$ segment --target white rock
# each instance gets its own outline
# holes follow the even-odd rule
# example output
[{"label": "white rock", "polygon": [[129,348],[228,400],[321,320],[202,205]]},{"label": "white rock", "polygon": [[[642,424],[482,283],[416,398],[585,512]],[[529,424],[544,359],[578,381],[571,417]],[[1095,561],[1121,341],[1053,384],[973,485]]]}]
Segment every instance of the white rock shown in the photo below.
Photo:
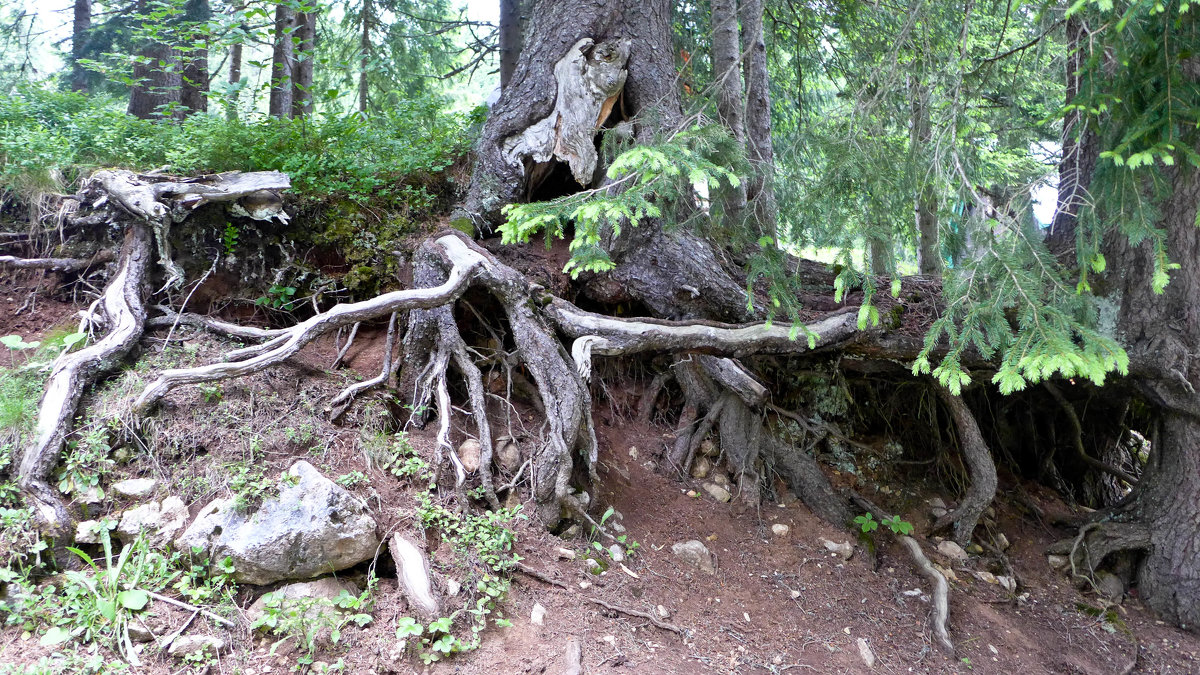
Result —
[{"label": "white rock", "polygon": [[440,615],[439,603],[432,590],[428,559],[423,551],[411,540],[398,531],[391,539],[389,549],[396,566],[400,589],[410,606],[414,610],[424,619],[429,620]]},{"label": "white rock", "polygon": [[75,537],[75,544],[96,544],[100,543],[99,531],[101,527],[101,523],[97,520],[85,520],[77,523]]},{"label": "white rock", "polygon": [[714,470],[711,476],[711,481],[716,484],[723,487],[728,488],[732,486],[732,484],[729,478],[724,471]]},{"label": "white rock", "polygon": [[720,502],[725,503],[729,502],[732,497],[731,493],[725,488],[714,483],[704,483],[702,487],[706,493],[714,499]]},{"label": "white rock", "polygon": [[853,553],[853,546],[848,542],[835,542],[821,537],[820,541],[825,548],[832,553],[837,554],[845,560],[851,559]]},{"label": "white rock", "polygon": [[573,560],[576,558],[576,552],[573,550],[561,547],[556,548],[556,552],[559,558]]},{"label": "white rock", "polygon": [[1002,533],[998,533],[995,539],[996,546],[1002,551],[1007,550],[1011,545],[1009,541],[1006,536]]},{"label": "white rock", "polygon": [[[269,606],[278,609],[282,612],[296,611],[300,608],[305,608],[304,618],[311,623],[316,624],[325,616],[330,622],[335,621],[338,614],[345,611],[333,605],[343,590],[354,596],[360,595],[360,589],[351,582],[339,580],[333,577],[326,577],[315,581],[290,584],[259,597],[246,611],[247,618],[254,622],[265,614]],[[312,602],[315,600],[328,602]]]},{"label": "white rock", "polygon": [[788,525],[780,523],[772,524],[771,530],[774,535],[782,537],[788,535],[790,529]]},{"label": "white rock", "polygon": [[672,552],[683,560],[695,566],[703,572],[709,574],[715,574],[715,566],[710,552],[704,544],[698,540],[690,540],[685,542],[679,542],[672,545]]},{"label": "white rock", "polygon": [[619,563],[624,562],[626,558],[623,548],[618,544],[613,544],[608,549],[611,557],[614,562]]},{"label": "white rock", "polygon": [[375,533],[376,525],[365,504],[321,474],[307,462],[299,461],[286,472],[293,483],[280,483],[278,495],[266,497],[258,507],[244,512],[236,510],[233,500],[217,500],[206,506],[176,542],[177,550],[188,551],[193,547],[204,549],[211,561],[231,557],[237,581],[261,585],[289,579],[307,579],[347,568],[373,558],[380,541]]},{"label": "white rock", "polygon": [[997,584],[998,582],[996,577],[992,573],[984,571],[975,571],[977,572],[972,572],[973,576],[981,581],[991,584]]},{"label": "white rock", "polygon": [[546,609],[539,603],[536,602],[531,612],[530,620],[533,625],[544,625],[544,617],[546,613]]},{"label": "white rock", "polygon": [[522,463],[521,456],[518,446],[510,440],[504,440],[495,451],[493,459],[494,463],[500,468],[509,473],[513,473],[519,469]]},{"label": "white rock", "polygon": [[178,496],[169,496],[160,503],[151,502],[125,511],[121,516],[116,532],[119,539],[124,542],[129,543],[137,539],[140,534],[144,534],[152,547],[162,547],[169,543],[186,525],[189,514],[186,506]]},{"label": "white rock", "polygon": [[76,501],[87,504],[92,505],[101,503],[104,499],[105,495],[103,490],[97,486],[93,486],[81,491],[76,491],[75,494]]},{"label": "white rock", "polygon": [[954,562],[965,562],[968,558],[967,552],[955,542],[951,540],[944,540],[938,544],[937,549],[940,553]]},{"label": "white rock", "polygon": [[225,650],[225,642],[219,638],[209,635],[197,634],[195,635],[181,635],[172,642],[168,650],[169,655],[179,658],[198,653],[207,653],[214,656]]},{"label": "white rock", "polygon": [[875,657],[866,640],[861,637],[857,639],[857,643],[859,654],[868,669],[872,669],[875,664]]},{"label": "white rock", "polygon": [[632,460],[637,461],[639,457],[639,452],[636,446],[632,446],[628,451],[629,456]]},{"label": "white rock", "polygon": [[455,597],[461,592],[461,583],[452,578],[446,578],[446,594],[451,597]]},{"label": "white rock", "polygon": [[691,476],[698,479],[704,479],[708,477],[711,472],[713,467],[710,459],[703,455],[699,455],[693,462],[690,472]]},{"label": "white rock", "polygon": [[670,618],[670,613],[668,609],[663,605],[660,604],[656,606],[656,612],[660,619],[664,620]]},{"label": "white rock", "polygon": [[797,599],[799,598],[801,594],[798,590],[793,590],[789,592],[792,599]]},{"label": "white rock", "polygon": [[1062,555],[1047,555],[1047,561],[1050,567],[1055,570],[1062,570],[1067,568],[1071,565],[1068,556]]},{"label": "white rock", "polygon": [[1015,592],[1017,588],[1016,580],[1011,576],[997,576],[996,579],[998,584],[1010,593]]},{"label": "white rock", "polygon": [[473,438],[469,438],[460,445],[457,452],[458,459],[463,465],[464,470],[468,473],[474,473],[479,469],[480,465],[482,449],[481,443],[477,440]]},{"label": "white rock", "polygon": [[137,478],[120,481],[111,486],[112,491],[123,497],[134,498],[142,498],[150,496],[155,490],[158,484],[158,480],[147,478]]}]

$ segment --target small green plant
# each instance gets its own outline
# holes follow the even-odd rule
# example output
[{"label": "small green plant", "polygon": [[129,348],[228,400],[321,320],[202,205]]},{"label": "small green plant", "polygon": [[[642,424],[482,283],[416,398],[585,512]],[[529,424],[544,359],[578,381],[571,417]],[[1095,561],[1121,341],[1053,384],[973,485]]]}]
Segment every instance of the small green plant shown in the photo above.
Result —
[{"label": "small green plant", "polygon": [[367,589],[356,596],[343,589],[335,599],[321,598],[298,598],[286,599],[279,593],[268,593],[264,598],[264,613],[252,623],[252,628],[261,628],[273,634],[295,638],[305,653],[301,660],[306,663],[311,663],[312,659],[324,640],[334,645],[340,642],[343,629],[350,625],[364,626],[372,621],[372,616],[365,611],[370,605],[374,590],[374,579]]},{"label": "small green plant", "polygon": [[257,306],[268,307],[285,311],[292,311],[296,305],[295,296],[297,292],[297,288],[293,286],[286,286],[278,284],[273,284],[266,292],[266,294],[256,299],[254,303]]},{"label": "small green plant", "polygon": [[226,466],[230,473],[228,486],[234,495],[234,507],[239,511],[247,511],[262,501],[265,497],[278,495],[279,481],[265,476],[261,467],[256,466],[252,468],[243,464],[231,464]]},{"label": "small green plant", "polygon": [[16,334],[0,337],[0,344],[8,348],[10,355],[10,364],[15,368],[15,352],[35,349],[41,344],[39,341],[29,342],[25,342],[21,336]]},{"label": "small green plant", "polygon": [[869,533],[878,529],[879,523],[876,521],[871,513],[865,513],[854,518],[854,523],[860,526],[863,533]]},{"label": "small green plant", "polygon": [[367,483],[369,480],[365,473],[358,471],[353,471],[349,473],[344,474],[335,479],[335,483],[347,488],[352,488],[358,485]]},{"label": "small green plant", "polygon": [[[915,530],[912,524],[903,520],[897,515],[893,515],[883,520],[882,524],[888,527],[894,534],[901,535],[909,535]],[[871,513],[866,513],[856,517],[853,522],[860,526],[862,533],[869,533],[878,529],[881,523],[875,520]]]},{"label": "small green plant", "polygon": [[219,403],[223,398],[224,392],[223,388],[220,384],[208,385],[201,384],[198,387],[203,399],[207,403]]},{"label": "small green plant", "polygon": [[222,242],[226,256],[231,257],[235,254],[239,237],[239,230],[233,223],[227,222],[222,231]]},{"label": "small green plant", "polygon": [[62,465],[58,473],[58,489],[65,494],[80,496],[90,491],[99,491],[99,496],[103,497],[103,490],[99,487],[103,479],[117,463],[109,457],[111,450],[108,440],[111,429],[109,424],[94,423],[82,430],[82,437],[73,439],[68,442]]}]

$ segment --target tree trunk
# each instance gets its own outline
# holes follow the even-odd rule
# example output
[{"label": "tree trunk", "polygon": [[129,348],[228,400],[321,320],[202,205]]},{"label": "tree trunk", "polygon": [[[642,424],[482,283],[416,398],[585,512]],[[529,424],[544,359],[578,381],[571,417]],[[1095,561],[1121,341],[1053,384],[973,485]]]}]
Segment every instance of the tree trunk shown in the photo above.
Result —
[{"label": "tree trunk", "polygon": [[872,275],[882,276],[891,274],[894,266],[893,255],[893,243],[889,226],[886,232],[869,238],[869,270]]},{"label": "tree trunk", "polygon": [[912,115],[910,145],[910,154],[914,163],[912,168],[915,187],[913,200],[916,230],[918,234],[918,274],[939,276],[943,266],[940,248],[937,195],[927,175],[929,167],[923,155],[932,138],[929,105],[930,90],[915,78],[912,87]]},{"label": "tree trunk", "polygon": [[277,4],[274,23],[274,41],[272,57],[271,84],[269,99],[269,115],[279,118],[291,116],[293,105],[293,69],[295,65],[293,38],[295,27],[295,13],[288,4]]},{"label": "tree trunk", "polygon": [[211,18],[211,10],[209,0],[188,0],[185,9],[185,20],[188,24],[188,32],[191,44],[183,51],[183,64],[181,88],[181,102],[185,114],[207,111],[209,86],[208,59],[208,32],[206,24]]},{"label": "tree trunk", "polygon": [[[228,82],[231,87],[228,99],[225,103],[227,107],[226,117],[232,121],[238,118],[238,105],[240,98],[240,85],[242,78],[242,66],[244,47],[240,37],[230,48]],[[239,13],[244,10],[244,5],[238,4],[234,10]],[[245,32],[246,28],[244,24],[239,28]]]},{"label": "tree trunk", "polygon": [[516,68],[523,41],[521,12],[523,4],[521,0],[500,0],[499,23],[500,78],[501,89],[506,88],[511,80]]},{"label": "tree trunk", "polygon": [[369,92],[368,71],[370,66],[371,48],[370,32],[373,19],[373,5],[371,0],[363,0],[360,18],[360,62],[358,86],[358,111],[365,115],[369,104]]},{"label": "tree trunk", "polygon": [[764,0],[743,0],[741,4],[742,38],[742,51],[748,52],[744,62],[744,71],[746,94],[746,110],[745,119],[747,152],[753,170],[746,183],[746,195],[751,214],[764,235],[776,237],[777,209],[773,186],[774,167],[770,91],[763,26]]},{"label": "tree trunk", "polygon": [[92,5],[91,0],[75,0],[74,4],[72,29],[71,72],[70,86],[73,91],[82,92],[90,91],[89,73],[80,63],[87,53],[88,37],[91,26],[91,19]]},{"label": "tree trunk", "polygon": [[[127,113],[144,120],[165,116],[180,118],[179,106],[181,94],[182,76],[177,52],[168,45],[160,42],[151,41],[139,51],[146,61],[134,64],[133,73],[134,84],[131,88],[129,103]],[[150,12],[150,0],[138,0],[137,12],[145,18]]]},{"label": "tree trunk", "polygon": [[[1099,140],[1094,129],[1087,127],[1081,111],[1071,110],[1064,118],[1062,136],[1062,158],[1059,165],[1059,181],[1056,213],[1046,242],[1051,251],[1062,259],[1074,253],[1077,220],[1081,207],[1089,202],[1088,192],[1094,168],[1099,156]],[[1083,68],[1087,59],[1090,32],[1081,16],[1074,15],[1067,19],[1066,32],[1068,52],[1065,73],[1065,103],[1069,103],[1079,94]]]},{"label": "tree trunk", "polygon": [[297,50],[294,54],[292,108],[291,113],[293,117],[302,117],[312,113],[312,92],[314,72],[315,44],[317,12],[308,12],[295,15],[295,42]]},{"label": "tree trunk", "polygon": [[1131,376],[1148,403],[1159,411],[1149,463],[1137,486],[1134,506],[1127,512],[1132,519],[1150,527],[1150,544],[1139,573],[1140,594],[1150,606],[1170,620],[1193,630],[1200,628],[1200,518],[1200,410],[1200,368],[1194,355],[1200,341],[1200,310],[1194,302],[1200,293],[1200,230],[1194,225],[1200,200],[1200,172],[1188,166],[1164,168],[1171,195],[1161,204],[1161,227],[1167,231],[1169,256],[1183,266],[1171,272],[1170,282],[1161,296],[1152,293],[1153,255],[1149,241],[1131,247],[1124,235],[1116,234],[1106,241],[1105,253],[1110,271],[1107,283],[1119,304],[1117,331],[1129,355]]},{"label": "tree trunk", "polygon": [[[717,110],[719,119],[733,137],[740,143],[746,142],[743,121],[743,100],[739,65],[740,59],[737,0],[711,0],[711,18],[712,36],[710,48],[714,79],[717,93]],[[746,202],[746,189],[744,183],[734,188],[723,184],[719,190],[719,199],[725,219],[732,225],[740,222]]]}]

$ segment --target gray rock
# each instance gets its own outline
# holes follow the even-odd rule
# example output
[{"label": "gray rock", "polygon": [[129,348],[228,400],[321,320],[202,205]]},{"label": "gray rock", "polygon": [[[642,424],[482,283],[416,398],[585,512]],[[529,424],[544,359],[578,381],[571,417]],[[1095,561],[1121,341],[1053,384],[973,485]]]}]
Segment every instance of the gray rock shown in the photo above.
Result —
[{"label": "gray rock", "polygon": [[1063,570],[1069,567],[1070,563],[1068,556],[1062,555],[1048,555],[1047,558],[1048,565],[1054,570],[1059,571]]},{"label": "gray rock", "polygon": [[522,462],[520,452],[518,446],[513,442],[508,439],[499,443],[494,454],[494,463],[500,468],[509,473],[513,473],[519,469]]},{"label": "gray rock", "polygon": [[700,455],[693,462],[690,473],[692,477],[699,479],[704,479],[708,477],[712,470],[713,466],[711,460],[704,455]]},{"label": "gray rock", "polygon": [[97,520],[85,520],[77,523],[74,540],[76,544],[96,544],[100,543],[99,531],[102,524]]},{"label": "gray rock", "polygon": [[714,466],[714,470],[711,475],[711,481],[716,484],[722,487],[729,488],[732,484],[729,478],[724,471],[716,470]]},{"label": "gray rock", "polygon": [[968,558],[967,552],[958,544],[951,540],[944,540],[938,544],[937,549],[940,553],[954,562],[965,562]]},{"label": "gray rock", "polygon": [[1011,544],[1007,538],[1003,533],[998,533],[995,538],[995,544],[999,550],[1004,551],[1010,548]]},{"label": "gray rock", "polygon": [[848,542],[837,542],[823,538],[819,540],[826,550],[838,555],[847,561],[853,554],[853,546]]},{"label": "gray rock", "polygon": [[219,638],[209,635],[198,634],[196,635],[183,635],[178,637],[173,641],[168,649],[168,653],[172,656],[179,658],[198,653],[207,653],[215,656],[225,650],[225,642]]},{"label": "gray rock", "polygon": [[790,528],[787,524],[777,523],[771,526],[772,533],[776,536],[780,537],[787,536],[790,530]]},{"label": "gray rock", "polygon": [[253,622],[264,616],[269,606],[282,612],[302,613],[307,621],[318,622],[323,616],[333,620],[342,610],[333,605],[333,601],[338,598],[343,590],[357,597],[361,590],[353,583],[330,577],[326,577],[315,581],[290,584],[259,597],[246,612],[248,618]]},{"label": "gray rock", "polygon": [[732,495],[726,488],[714,483],[706,483],[701,486],[712,498],[720,502],[725,503],[730,502]]},{"label": "gray rock", "polygon": [[152,502],[130,509],[122,513],[116,532],[119,539],[127,544],[134,541],[143,533],[152,547],[161,547],[167,545],[186,525],[189,514],[187,507],[178,496],[169,496],[160,503]]},{"label": "gray rock", "polygon": [[116,483],[111,486],[112,491],[121,496],[129,498],[143,498],[148,497],[154,492],[158,485],[158,481],[154,479],[144,478],[136,478],[121,481]]},{"label": "gray rock", "polygon": [[299,461],[286,472],[294,482],[281,482],[278,495],[268,497],[257,507],[243,513],[236,510],[233,499],[218,499],[203,508],[189,528],[176,541],[176,548],[185,551],[198,547],[206,550],[210,559],[219,560],[230,557],[235,571],[234,576],[239,582],[261,585],[283,580],[303,580],[350,567],[373,557],[379,544],[375,521],[368,513],[366,505],[321,474],[307,462]]},{"label": "gray rock", "polygon": [[612,544],[608,549],[613,562],[620,563],[625,561],[625,554],[621,544]]},{"label": "gray rock", "polygon": [[712,555],[705,545],[700,540],[691,540],[684,542],[679,542],[672,545],[672,552],[681,559],[708,574],[714,574],[716,570],[713,562]]},{"label": "gray rock", "polygon": [[474,473],[479,469],[480,465],[482,449],[481,443],[477,439],[469,438],[462,443],[458,448],[457,455],[464,468],[467,473]]},{"label": "gray rock", "polygon": [[1121,579],[1112,573],[1107,571],[1101,571],[1096,574],[1096,581],[1097,591],[1101,597],[1114,602],[1120,602],[1123,598],[1125,594],[1125,586]]}]

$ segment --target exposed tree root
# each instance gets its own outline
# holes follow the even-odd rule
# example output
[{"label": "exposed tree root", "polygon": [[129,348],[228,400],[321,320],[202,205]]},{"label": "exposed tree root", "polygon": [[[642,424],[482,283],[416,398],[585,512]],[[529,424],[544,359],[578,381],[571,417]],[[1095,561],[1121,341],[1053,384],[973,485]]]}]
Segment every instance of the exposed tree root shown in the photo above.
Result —
[{"label": "exposed tree root", "polygon": [[647,620],[653,625],[661,629],[676,633],[682,635],[686,634],[685,629],[675,625],[661,621],[651,613],[624,607],[613,605],[597,598],[585,597],[588,601],[601,606],[612,611]]},{"label": "exposed tree root", "polygon": [[394,312],[390,316],[384,352],[384,361],[379,374],[372,378],[353,384],[346,388],[331,400],[326,408],[331,420],[337,420],[348,410],[355,397],[364,392],[385,384],[391,375],[393,367],[393,354],[398,313]]},{"label": "exposed tree root", "polygon": [[190,326],[208,331],[215,334],[243,339],[271,339],[287,334],[289,329],[267,329],[236,324],[193,313],[185,313],[181,314],[164,305],[157,305],[153,308],[162,314],[162,316],[148,318],[145,324],[147,328],[169,327],[177,324]]},{"label": "exposed tree root", "polygon": [[59,460],[62,447],[70,431],[81,398],[88,385],[100,374],[113,368],[136,343],[142,334],[146,314],[142,299],[143,287],[150,256],[151,236],[148,226],[138,222],[127,225],[117,273],[110,279],[97,308],[110,330],[98,341],[77,351],[65,353],[55,361],[39,405],[36,442],[26,449],[19,468],[19,485],[31,495],[48,530],[61,535],[69,532],[73,521],[60,493],[49,485],[48,476]]},{"label": "exposed tree root", "polygon": [[942,387],[938,387],[939,396],[949,409],[956,424],[960,448],[971,479],[970,485],[958,508],[935,523],[934,529],[940,529],[954,523],[954,540],[964,546],[968,544],[980,517],[994,499],[998,483],[994,461],[975,419],[963,400]]},{"label": "exposed tree root", "polygon": [[90,258],[85,259],[65,258],[23,258],[12,256],[0,256],[0,267],[7,267],[19,269],[41,269],[62,272],[74,272],[112,261],[114,257],[113,251],[105,249]]},{"label": "exposed tree root", "polygon": [[1092,468],[1112,475],[1132,486],[1137,485],[1138,479],[1124,471],[1099,460],[1089,455],[1083,444],[1083,430],[1081,422],[1074,408],[1057,387],[1052,383],[1048,381],[1042,384],[1060,406],[1066,415],[1074,431],[1072,442],[1078,458]]},{"label": "exposed tree root", "polygon": [[[905,535],[897,535],[897,538],[907,550],[917,566],[935,585],[932,594],[933,612],[931,618],[933,635],[938,646],[951,656],[954,654],[954,646],[949,637],[947,626],[949,619],[949,606],[948,602],[949,586],[945,576],[938,571],[924,554],[919,543],[915,538]],[[854,494],[853,500],[880,521],[891,519],[892,515],[884,511],[860,495]]]}]

